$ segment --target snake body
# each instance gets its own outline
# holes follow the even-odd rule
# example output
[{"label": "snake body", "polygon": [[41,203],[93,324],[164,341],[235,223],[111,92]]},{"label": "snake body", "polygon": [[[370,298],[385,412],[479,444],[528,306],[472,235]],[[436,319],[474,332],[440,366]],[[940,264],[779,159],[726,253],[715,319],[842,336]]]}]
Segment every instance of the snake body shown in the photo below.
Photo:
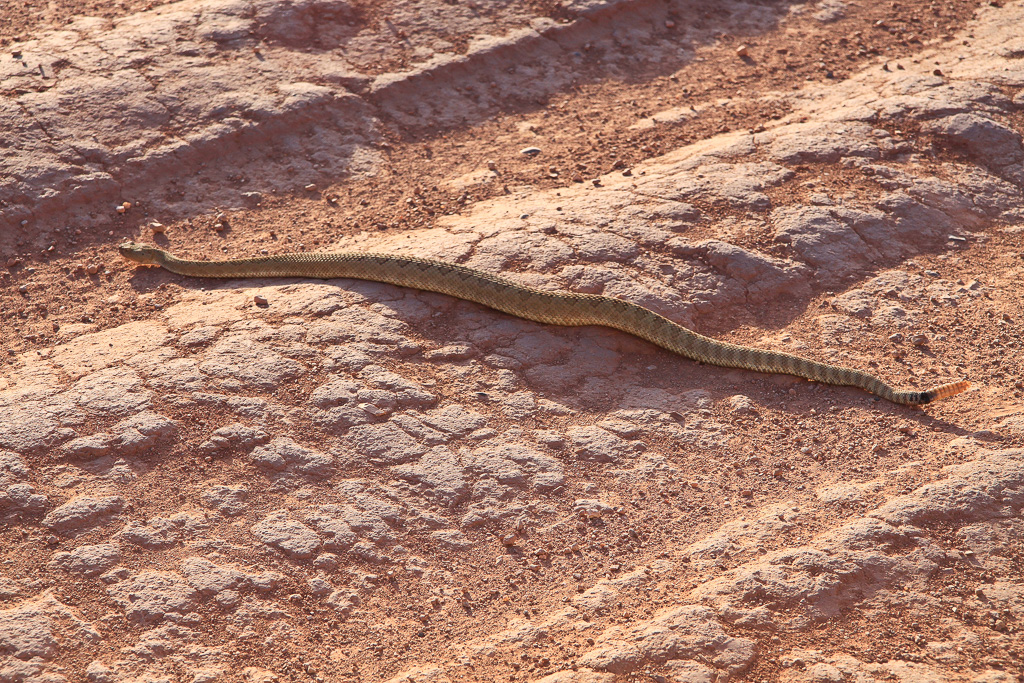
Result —
[{"label": "snake body", "polygon": [[898,390],[869,373],[814,361],[787,353],[758,349],[715,340],[692,331],[644,307],[613,297],[590,294],[551,292],[524,286],[507,279],[464,266],[430,259],[373,253],[299,253],[219,261],[198,261],[182,259],[155,247],[128,242],[119,246],[122,256],[137,263],[160,266],[179,275],[216,278],[276,277],[351,278],[375,281],[440,293],[475,302],[511,315],[542,323],[566,326],[600,325],[624,331],[695,361],[718,366],[792,375],[833,385],[854,386],[898,404],[918,405],[953,396],[969,388],[969,382],[961,381],[940,385],[924,391]]}]

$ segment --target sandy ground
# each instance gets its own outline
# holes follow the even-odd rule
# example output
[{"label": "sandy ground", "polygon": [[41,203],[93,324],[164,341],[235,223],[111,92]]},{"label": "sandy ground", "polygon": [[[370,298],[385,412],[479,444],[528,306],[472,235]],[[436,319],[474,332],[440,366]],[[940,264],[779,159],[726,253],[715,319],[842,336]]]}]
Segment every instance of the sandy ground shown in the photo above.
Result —
[{"label": "sandy ground", "polygon": [[[1024,260],[1024,48],[1024,3],[575,1],[522,3],[185,0],[177,3],[0,3],[0,342],[0,681],[464,681],[972,681],[1023,681],[1024,362],[1020,358]],[[438,257],[542,287],[624,297],[714,337],[864,369],[898,385],[921,388],[966,377],[971,392],[921,409],[890,405],[857,390],[698,365],[609,329],[545,327],[442,296],[360,281],[198,281],[125,263],[115,249],[124,238],[155,243],[184,256],[212,258],[342,248]]]}]

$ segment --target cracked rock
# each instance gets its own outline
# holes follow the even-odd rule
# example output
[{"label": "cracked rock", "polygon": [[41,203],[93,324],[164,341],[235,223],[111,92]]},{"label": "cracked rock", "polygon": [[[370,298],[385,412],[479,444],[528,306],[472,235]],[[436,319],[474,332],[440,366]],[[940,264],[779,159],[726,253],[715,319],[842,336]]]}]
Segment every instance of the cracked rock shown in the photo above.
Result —
[{"label": "cracked rock", "polygon": [[[51,595],[46,594],[41,597],[25,601],[13,608],[0,610],[0,651],[8,656],[0,665],[0,671],[13,676],[11,680],[31,680],[40,670],[30,664],[53,660],[63,649],[70,649],[94,643],[100,639],[99,633]],[[24,671],[28,677],[23,679],[19,677]],[[27,667],[16,666],[23,663],[31,665]],[[48,678],[38,678],[37,680],[53,680]]]},{"label": "cracked rock", "polygon": [[125,612],[128,620],[141,624],[156,624],[166,620],[174,621],[194,610],[199,593],[178,576],[163,572],[143,572],[107,587],[108,594]]},{"label": "cracked rock", "polygon": [[1021,141],[1021,135],[1012,129],[984,115],[975,113],[960,113],[926,123],[922,129],[944,137],[967,150],[970,154],[978,156],[981,162],[1003,166],[1020,162],[1024,157]]},{"label": "cracked rock", "polygon": [[426,448],[393,423],[357,425],[351,428],[347,437],[356,451],[364,455],[374,464],[395,465],[406,463],[416,459],[426,452]]},{"label": "cracked rock", "polygon": [[311,512],[306,516],[306,520],[318,531],[325,536],[324,549],[334,552],[342,552],[352,547],[359,539],[358,535],[354,532],[345,519],[345,513],[340,506],[331,505],[319,508]]},{"label": "cracked rock", "polygon": [[77,438],[65,444],[62,448],[63,453],[70,458],[83,459],[95,458],[110,454],[121,456],[131,456],[146,455],[155,448],[165,446],[177,438],[178,430],[177,426],[172,420],[151,411],[145,411],[121,421],[113,426],[110,431]]},{"label": "cracked rock", "polygon": [[463,459],[468,470],[478,476],[491,477],[502,484],[520,487],[528,485],[539,491],[549,490],[565,483],[562,463],[556,458],[526,446],[511,444],[478,448],[464,455]]},{"label": "cracked rock", "polygon": [[172,547],[182,540],[182,528],[178,523],[166,518],[153,518],[145,525],[135,522],[131,522],[118,534],[118,538],[152,550]]},{"label": "cracked rock", "polygon": [[255,537],[265,544],[276,548],[289,555],[299,559],[305,559],[313,556],[319,550],[321,543],[320,539],[314,531],[300,522],[289,519],[286,511],[278,511],[269,515],[252,527],[251,531]]},{"label": "cracked rock", "polygon": [[430,450],[415,463],[393,467],[392,471],[399,477],[423,485],[428,493],[449,508],[464,501],[468,496],[469,491],[462,465],[454,453],[446,447],[438,446]]},{"label": "cracked rock", "polygon": [[181,572],[191,586],[204,595],[214,595],[237,588],[247,577],[241,572],[231,568],[218,565],[204,558],[192,557],[184,560],[181,565]]},{"label": "cracked rock", "polygon": [[346,377],[338,376],[333,376],[331,380],[315,389],[310,396],[310,402],[321,409],[325,409],[354,402],[358,391],[361,387],[358,383]]},{"label": "cracked rock", "polygon": [[215,485],[204,490],[201,495],[201,500],[204,505],[214,508],[223,514],[230,516],[236,516],[242,514],[246,510],[249,491],[245,485],[232,486],[228,485]]},{"label": "cracked rock", "polygon": [[119,496],[94,497],[82,496],[71,500],[53,510],[42,519],[43,526],[59,532],[79,531],[105,522],[109,517],[122,511],[125,505],[125,500]]},{"label": "cracked rock", "polygon": [[732,637],[726,634],[715,611],[703,606],[689,605],[664,610],[652,619],[609,629],[597,639],[596,647],[582,656],[579,661],[584,666],[621,675],[628,674],[647,664],[661,665],[671,660],[692,660],[698,657],[730,675],[740,672],[752,662],[756,651],[754,642],[748,639]]},{"label": "cracked rock", "polygon": [[44,495],[36,493],[34,487],[26,483],[10,484],[0,495],[0,513],[5,515],[22,514],[34,515],[43,512],[49,504],[48,498]]},{"label": "cracked rock", "polygon": [[252,386],[263,389],[273,389],[285,381],[293,379],[304,373],[305,369],[302,364],[273,351],[269,346],[249,339],[232,336],[216,343],[209,350],[198,369],[205,374],[220,379],[223,386],[228,387]]},{"label": "cracked rock", "polygon": [[0,486],[7,486],[14,483],[19,483],[23,480],[28,478],[30,472],[23,459],[16,453],[9,451],[0,451]]},{"label": "cracked rock", "polygon": [[419,416],[425,424],[438,430],[456,436],[463,436],[486,425],[486,419],[483,415],[467,409],[460,405],[451,405],[440,409],[436,409]]},{"label": "cracked rock", "polygon": [[567,434],[571,448],[581,459],[599,462],[616,463],[623,457],[633,452],[633,448],[624,440],[605,430],[595,426],[586,427],[572,427],[568,429]]},{"label": "cracked rock", "polygon": [[391,528],[381,515],[349,505],[324,505],[311,512],[308,518],[312,524],[332,537],[332,546],[329,550],[344,549],[344,543],[351,538],[345,531],[346,526],[359,538],[365,538],[379,545],[388,545],[394,543],[397,539]]},{"label": "cracked rock", "polygon": [[55,554],[49,563],[50,568],[62,570],[71,574],[76,574],[87,577],[98,576],[118,564],[121,560],[121,554],[116,546],[109,544],[102,544],[98,545],[87,545],[81,546],[70,552],[60,552]]},{"label": "cracked rock", "polygon": [[206,453],[219,453],[230,449],[249,450],[256,446],[264,444],[271,438],[262,430],[250,427],[240,423],[232,423],[213,432],[208,440],[199,446],[199,450]]},{"label": "cracked rock", "polygon": [[288,437],[278,437],[266,445],[255,448],[248,456],[249,460],[258,466],[278,472],[286,471],[302,475],[322,477],[329,474],[333,465],[333,460],[330,456],[315,450],[303,447]]}]

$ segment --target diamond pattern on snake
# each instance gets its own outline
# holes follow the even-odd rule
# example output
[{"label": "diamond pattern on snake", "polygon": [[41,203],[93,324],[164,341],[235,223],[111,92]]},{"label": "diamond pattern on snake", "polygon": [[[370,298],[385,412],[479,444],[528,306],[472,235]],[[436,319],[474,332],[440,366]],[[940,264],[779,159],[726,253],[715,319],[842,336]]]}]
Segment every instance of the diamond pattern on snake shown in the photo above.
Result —
[{"label": "diamond pattern on snake", "polygon": [[138,264],[159,266],[179,275],[214,278],[303,277],[324,279],[351,278],[375,281],[440,293],[475,302],[511,315],[542,323],[566,326],[601,325],[629,333],[690,359],[707,364],[770,373],[786,374],[834,385],[857,387],[895,403],[907,405],[925,404],[959,394],[971,387],[968,381],[951,382],[923,390],[898,390],[869,372],[823,363],[790,354],[722,342],[696,333],[644,307],[617,298],[600,295],[549,291],[523,286],[505,278],[460,265],[429,259],[386,254],[353,252],[335,253],[296,253],[218,261],[184,260],[156,247],[127,242],[118,247],[122,256]]}]

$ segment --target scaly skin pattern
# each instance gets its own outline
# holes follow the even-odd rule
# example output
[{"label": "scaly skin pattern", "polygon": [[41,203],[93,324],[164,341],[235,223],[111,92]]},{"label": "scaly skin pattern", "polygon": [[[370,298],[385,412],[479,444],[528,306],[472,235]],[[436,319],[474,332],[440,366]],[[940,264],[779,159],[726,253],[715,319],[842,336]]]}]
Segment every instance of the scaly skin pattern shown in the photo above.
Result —
[{"label": "scaly skin pattern", "polygon": [[543,323],[566,326],[602,325],[629,333],[695,361],[718,366],[792,375],[833,385],[855,386],[898,404],[918,405],[953,396],[969,389],[969,382],[962,381],[945,384],[923,391],[898,390],[872,375],[858,370],[825,364],[782,352],[769,351],[717,341],[694,332],[648,309],[617,298],[587,294],[550,292],[523,286],[510,280],[463,266],[428,259],[371,253],[300,253],[221,261],[197,261],[181,259],[154,247],[127,242],[119,247],[122,256],[137,263],[160,266],[179,275],[215,278],[305,277],[322,279],[351,278],[375,281],[440,293],[475,302],[511,315]]}]

